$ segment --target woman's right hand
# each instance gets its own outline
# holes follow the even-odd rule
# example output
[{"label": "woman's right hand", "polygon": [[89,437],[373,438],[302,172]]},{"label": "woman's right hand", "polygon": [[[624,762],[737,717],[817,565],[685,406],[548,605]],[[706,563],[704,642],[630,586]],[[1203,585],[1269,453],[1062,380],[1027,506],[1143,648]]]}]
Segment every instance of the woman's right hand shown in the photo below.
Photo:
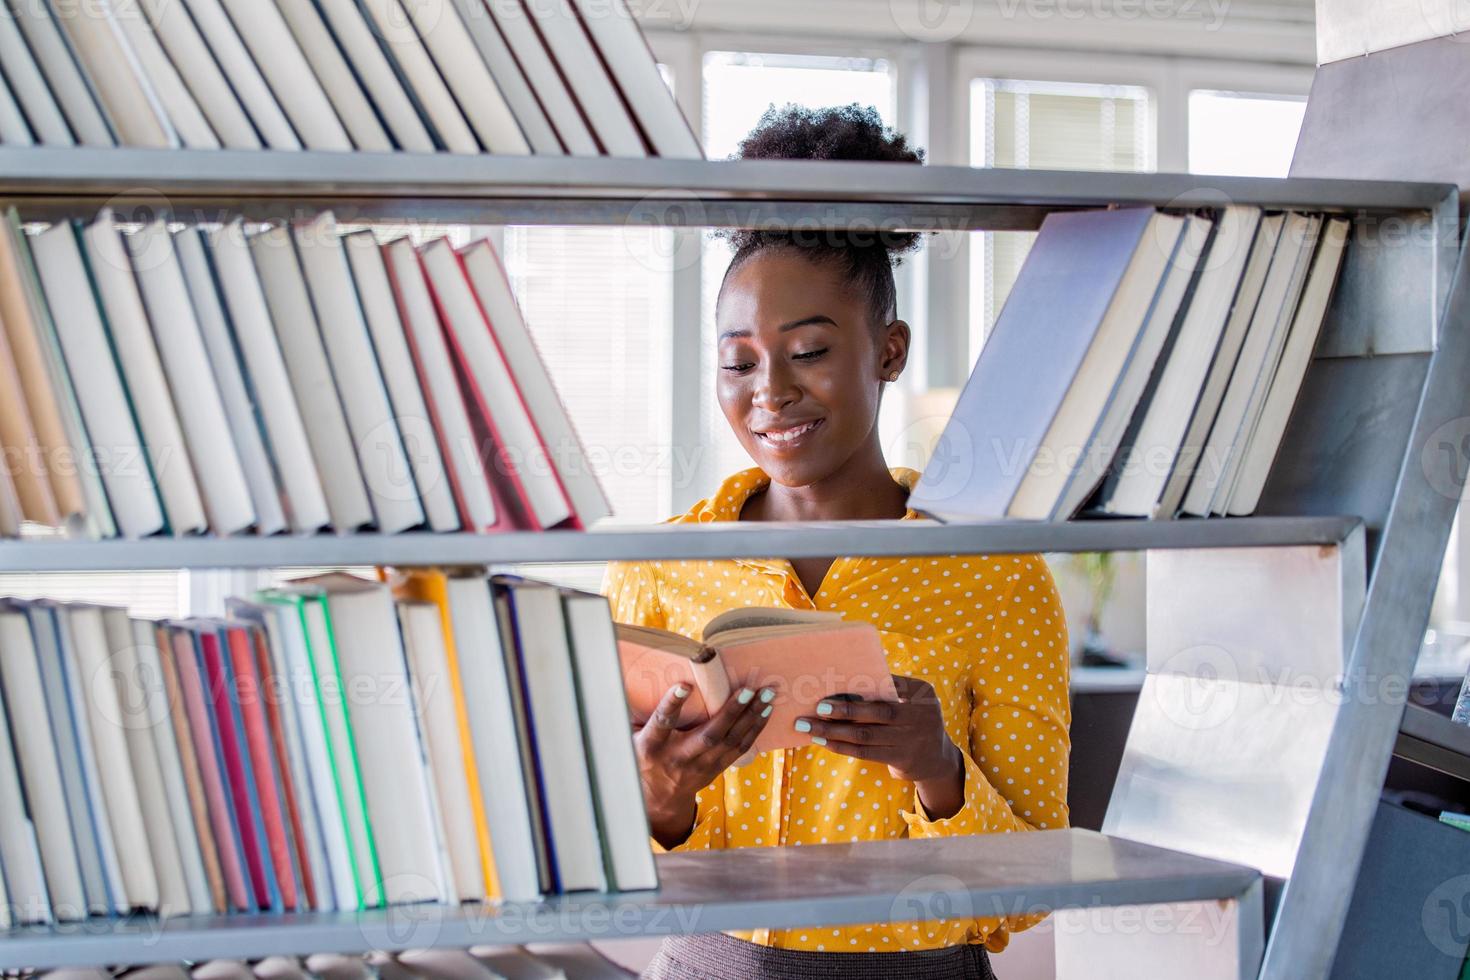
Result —
[{"label": "woman's right hand", "polygon": [[671,848],[686,840],[693,827],[697,810],[696,794],[749,750],[769,719],[775,692],[768,688],[758,692],[745,688],[728,698],[723,706],[703,723],[687,730],[678,730],[679,718],[691,690],[686,685],[677,685],[665,694],[649,721],[636,731],[634,740],[651,832],[662,847]]}]

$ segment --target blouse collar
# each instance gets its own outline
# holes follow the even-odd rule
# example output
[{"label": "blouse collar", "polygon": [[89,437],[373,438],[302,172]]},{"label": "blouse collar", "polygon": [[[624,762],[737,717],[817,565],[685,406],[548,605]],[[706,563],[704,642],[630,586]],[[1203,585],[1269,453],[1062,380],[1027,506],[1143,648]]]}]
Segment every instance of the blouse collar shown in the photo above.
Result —
[{"label": "blouse collar", "polygon": [[[711,496],[695,505],[685,516],[683,520],[700,522],[727,521],[738,521],[745,502],[754,494],[768,487],[771,482],[771,477],[758,467],[752,467],[734,474],[725,479]],[[921,475],[918,471],[905,467],[890,467],[889,471],[894,481],[910,492]],[[922,519],[922,515],[911,508],[907,508],[903,520]]]}]

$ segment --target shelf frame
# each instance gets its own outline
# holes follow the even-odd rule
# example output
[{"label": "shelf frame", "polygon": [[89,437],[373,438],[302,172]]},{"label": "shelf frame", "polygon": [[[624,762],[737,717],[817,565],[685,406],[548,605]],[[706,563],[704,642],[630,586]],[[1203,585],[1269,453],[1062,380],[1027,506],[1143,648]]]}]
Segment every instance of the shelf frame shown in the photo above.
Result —
[{"label": "shelf frame", "polygon": [[541,902],[482,906],[409,905],[358,913],[302,913],[92,920],[48,927],[21,927],[0,938],[0,970],[253,958],[268,950],[272,954],[346,953],[540,942],[572,942],[701,933],[770,925],[815,927],[953,917],[976,917],[1160,903],[1239,903],[1245,940],[1260,938],[1258,895],[1261,877],[1256,870],[1076,829],[963,837],[663,854],[657,858],[663,884],[659,892],[561,896]]}]

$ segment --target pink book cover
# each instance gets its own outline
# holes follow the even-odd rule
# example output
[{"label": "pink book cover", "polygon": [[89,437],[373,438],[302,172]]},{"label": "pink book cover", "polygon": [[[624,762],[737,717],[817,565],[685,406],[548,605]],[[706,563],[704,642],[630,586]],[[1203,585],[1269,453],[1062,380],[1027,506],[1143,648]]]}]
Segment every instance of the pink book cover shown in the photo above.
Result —
[{"label": "pink book cover", "polygon": [[[508,276],[498,253],[489,241],[481,240],[464,247],[456,256],[479,306],[481,316],[501,358],[509,369],[510,361],[506,359],[493,321],[483,304],[465,265],[463,256],[473,250],[486,249],[493,260],[498,273],[510,290]],[[577,530],[585,530],[585,524],[577,512],[559,469],[552,465],[551,471],[560,492],[572,514],[571,518],[558,525]],[[526,413],[547,460],[552,459],[551,449],[546,443],[536,419],[524,397],[514,371],[509,371],[516,386],[516,395]],[[557,393],[559,409],[565,416],[566,410]]]},{"label": "pink book cover", "polygon": [[[389,258],[385,262],[389,280],[398,305],[401,322],[405,324],[405,338],[425,402],[431,416],[430,420],[444,460],[444,467],[462,524],[478,532],[492,532],[516,529],[511,513],[503,505],[503,495],[486,473],[487,483],[496,511],[496,520],[491,524],[478,527],[472,525],[456,467],[449,462],[455,455],[440,421],[440,399],[463,398],[461,391],[441,392],[434,390],[424,370],[421,354],[413,330],[407,328],[409,311],[404,299],[396,264]],[[420,266],[420,274],[435,306],[435,312],[439,320],[441,333],[448,334],[440,306],[426,275]],[[396,246],[414,250],[412,243],[405,239],[382,246],[386,257]],[[466,410],[473,424],[475,411],[466,404]]]},{"label": "pink book cover", "polygon": [[199,636],[209,693],[218,730],[224,769],[240,832],[241,847],[258,907],[265,909],[271,905],[260,842],[255,832],[247,777],[245,752],[237,738],[230,701],[235,694],[230,688],[223,662],[223,652],[219,634],[214,631],[200,631]]},{"label": "pink book cover", "polygon": [[203,683],[198,670],[194,646],[196,635],[189,627],[170,627],[171,642],[186,713],[207,801],[211,832],[215,841],[230,904],[235,910],[244,911],[254,907],[247,890],[242,858],[237,848],[231,807],[228,801],[211,730],[210,712],[206,706]]},{"label": "pink book cover", "polygon": [[237,697],[246,738],[249,762],[253,771],[266,838],[281,895],[283,910],[295,911],[299,904],[290,844],[288,840],[284,805],[277,788],[277,780],[273,764],[273,751],[262,701],[260,678],[256,669],[250,635],[245,628],[233,624],[225,628],[231,661],[236,679]]},{"label": "pink book cover", "polygon": [[646,722],[668,689],[681,682],[693,690],[678,720],[682,729],[702,723],[742,686],[757,690],[769,687],[775,691],[772,714],[751,752],[810,745],[810,735],[794,731],[793,724],[799,717],[817,717],[816,703],[836,696],[869,700],[892,701],[899,700],[877,629],[868,623],[835,621],[828,625],[776,626],[716,633],[706,644],[663,630],[617,624],[619,653],[630,712],[635,723]]},{"label": "pink book cover", "polygon": [[[425,267],[426,277],[442,322],[445,326],[445,335],[460,371],[466,392],[473,409],[470,415],[485,426],[494,445],[501,446],[505,444],[490,412],[488,403],[466,361],[454,330],[449,327],[450,319],[440,300],[432,278]],[[504,475],[503,486],[514,494],[518,510],[530,521],[534,513],[517,470],[512,467],[500,468],[487,459],[487,468],[494,475]],[[504,356],[489,320],[465,268],[462,256],[451,248],[459,274],[463,277],[472,297],[481,322],[495,346],[498,355],[504,363]],[[539,442],[541,437],[528,410],[527,416]],[[568,499],[568,510],[574,513],[570,523],[576,522],[575,513]],[[557,474],[558,488],[565,498],[565,491]],[[520,399],[518,388],[515,395]]]}]

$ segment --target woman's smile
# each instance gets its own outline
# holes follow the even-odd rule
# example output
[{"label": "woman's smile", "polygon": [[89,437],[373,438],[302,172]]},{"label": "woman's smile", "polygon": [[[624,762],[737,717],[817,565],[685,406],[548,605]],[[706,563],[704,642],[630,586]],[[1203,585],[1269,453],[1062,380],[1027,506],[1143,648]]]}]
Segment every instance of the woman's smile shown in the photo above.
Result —
[{"label": "woman's smile", "polygon": [[779,452],[796,451],[808,445],[825,420],[820,418],[794,423],[780,423],[752,429],[755,435],[767,446]]}]

